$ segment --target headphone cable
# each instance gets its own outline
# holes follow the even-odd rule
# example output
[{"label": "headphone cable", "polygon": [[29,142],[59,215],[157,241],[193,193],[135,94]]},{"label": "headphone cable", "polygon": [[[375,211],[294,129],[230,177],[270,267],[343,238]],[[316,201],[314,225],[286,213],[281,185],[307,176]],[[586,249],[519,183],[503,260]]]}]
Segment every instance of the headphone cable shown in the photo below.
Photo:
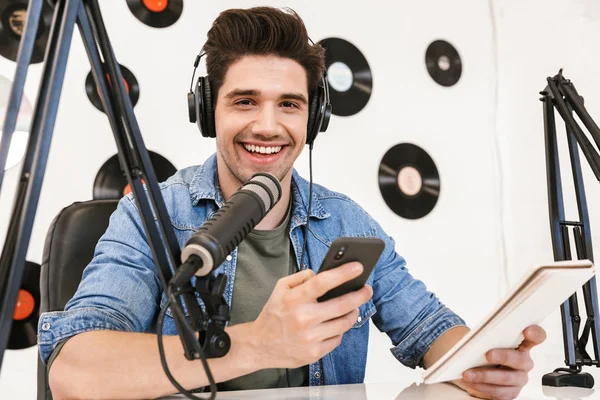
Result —
[{"label": "headphone cable", "polygon": [[306,223],[304,231],[304,240],[299,267],[302,269],[305,251],[307,248],[310,216],[312,199],[313,176],[312,175],[312,156],[313,142],[309,146],[309,174],[310,178],[309,193],[309,198],[307,216]]}]

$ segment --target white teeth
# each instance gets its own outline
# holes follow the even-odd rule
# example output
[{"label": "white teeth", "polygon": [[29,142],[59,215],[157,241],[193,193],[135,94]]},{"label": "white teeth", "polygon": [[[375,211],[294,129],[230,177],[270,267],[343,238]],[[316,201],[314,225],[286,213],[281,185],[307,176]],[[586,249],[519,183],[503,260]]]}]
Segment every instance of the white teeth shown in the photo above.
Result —
[{"label": "white teeth", "polygon": [[282,146],[267,147],[261,146],[252,145],[244,144],[244,148],[250,152],[255,152],[263,154],[272,154],[280,152],[282,148]]}]

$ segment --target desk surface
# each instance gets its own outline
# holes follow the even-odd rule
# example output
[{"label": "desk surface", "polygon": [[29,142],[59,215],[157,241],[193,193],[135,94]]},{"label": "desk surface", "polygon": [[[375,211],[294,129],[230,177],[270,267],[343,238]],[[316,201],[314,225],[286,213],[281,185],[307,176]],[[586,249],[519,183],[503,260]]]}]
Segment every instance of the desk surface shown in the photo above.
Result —
[{"label": "desk surface", "polygon": [[[335,399],[350,400],[457,400],[475,400],[470,395],[453,385],[444,383],[430,385],[418,384],[411,380],[401,379],[396,382],[372,382],[363,384],[273,389],[241,391],[218,392],[216,400],[251,399],[266,399],[299,400],[304,399],[317,400],[331,400]],[[600,400],[600,389],[597,388],[600,383],[600,373],[591,368],[585,370],[593,374],[596,382],[595,389],[567,388],[557,388],[541,386],[541,376],[549,370],[543,367],[536,367],[529,375],[530,379],[528,384],[522,390],[519,399],[528,400],[555,399],[573,400],[577,399]],[[186,399],[183,395],[161,398],[164,400]],[[206,393],[198,395],[206,398]]]},{"label": "desk surface", "polygon": [[[474,400],[474,398],[453,385],[442,383],[431,385],[418,385],[414,383],[408,386],[394,382],[378,383],[373,382],[363,384],[327,386],[239,391],[218,392],[216,400],[250,399],[280,400],[299,400],[304,399],[317,400],[332,400],[336,399],[351,400],[456,400]],[[600,399],[600,393],[592,389],[540,387],[536,390],[528,390],[524,388],[519,398],[525,400],[552,399]],[[178,400],[187,398],[182,395],[161,398],[165,400]],[[206,393],[198,395],[206,398]]]}]

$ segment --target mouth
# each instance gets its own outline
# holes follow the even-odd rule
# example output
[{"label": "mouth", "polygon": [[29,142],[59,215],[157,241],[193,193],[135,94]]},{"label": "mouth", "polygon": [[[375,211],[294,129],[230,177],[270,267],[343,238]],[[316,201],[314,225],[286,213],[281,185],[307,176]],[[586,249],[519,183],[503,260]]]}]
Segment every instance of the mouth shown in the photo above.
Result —
[{"label": "mouth", "polygon": [[261,146],[250,144],[242,143],[242,145],[247,151],[251,153],[262,154],[270,155],[271,154],[276,154],[280,152],[283,148],[285,146]]},{"label": "mouth", "polygon": [[264,165],[273,163],[280,159],[286,151],[288,145],[268,146],[245,143],[240,143],[241,151],[246,159],[248,159],[251,163],[259,165]]}]

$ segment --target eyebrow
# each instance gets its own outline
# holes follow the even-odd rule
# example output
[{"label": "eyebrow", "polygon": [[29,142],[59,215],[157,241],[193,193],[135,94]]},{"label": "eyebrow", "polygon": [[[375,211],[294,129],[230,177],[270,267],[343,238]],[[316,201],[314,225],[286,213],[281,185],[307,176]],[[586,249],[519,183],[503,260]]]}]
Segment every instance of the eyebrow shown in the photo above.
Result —
[{"label": "eyebrow", "polygon": [[[233,89],[225,95],[225,99],[230,99],[239,96],[260,96],[262,91],[255,89]],[[299,101],[305,104],[309,103],[306,98],[303,94],[299,93],[284,93],[278,98],[282,99]]]}]

